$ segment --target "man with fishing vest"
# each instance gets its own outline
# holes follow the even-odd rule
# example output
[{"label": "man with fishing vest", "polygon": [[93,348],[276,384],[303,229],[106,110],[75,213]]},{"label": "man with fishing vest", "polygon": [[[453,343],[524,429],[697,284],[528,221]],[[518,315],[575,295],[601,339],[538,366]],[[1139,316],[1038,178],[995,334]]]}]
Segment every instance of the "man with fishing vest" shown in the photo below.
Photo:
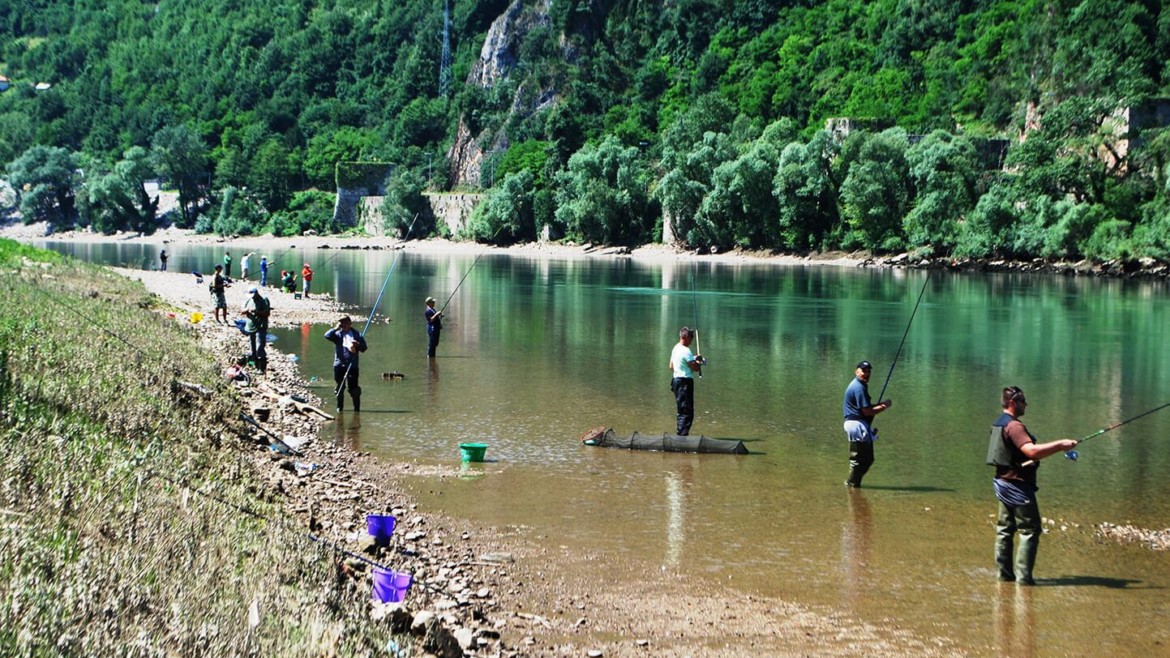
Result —
[{"label": "man with fishing vest", "polygon": [[337,387],[335,391],[338,412],[344,409],[344,391],[348,388],[355,412],[360,412],[361,388],[358,383],[359,379],[359,353],[367,350],[367,344],[362,334],[352,327],[351,317],[343,316],[335,327],[330,328],[323,336],[335,344],[334,376]]},{"label": "man with fishing vest", "polygon": [[862,479],[874,462],[873,442],[877,439],[877,430],[871,426],[874,416],[892,407],[892,400],[886,400],[874,405],[871,401],[867,386],[872,369],[871,363],[867,360],[863,360],[855,367],[855,377],[846,388],[843,406],[844,422],[843,426],[849,442],[850,453],[850,471],[844,484],[850,488],[860,488]]},{"label": "man with fishing vest", "polygon": [[[1034,585],[1033,570],[1042,531],[1041,518],[1036,497],[1037,486],[1036,479],[1037,462],[1049,456],[1074,449],[1079,442],[1069,439],[1038,444],[1019,418],[1025,413],[1027,402],[1023,392],[1019,387],[1011,386],[1003,389],[1001,397],[1002,413],[991,427],[988,450],[987,463],[996,467],[994,483],[995,492],[1000,504],[996,528],[996,545],[995,554],[999,581],[1016,582],[1021,585]],[[1013,558],[1014,535],[1018,532],[1020,536],[1020,545]]]},{"label": "man with fishing vest", "polygon": [[679,341],[672,350],[668,367],[672,373],[671,389],[675,396],[677,412],[677,435],[688,436],[694,418],[694,375],[700,372],[704,361],[703,356],[693,354],[690,348],[695,333],[689,327],[683,326],[679,332]]}]

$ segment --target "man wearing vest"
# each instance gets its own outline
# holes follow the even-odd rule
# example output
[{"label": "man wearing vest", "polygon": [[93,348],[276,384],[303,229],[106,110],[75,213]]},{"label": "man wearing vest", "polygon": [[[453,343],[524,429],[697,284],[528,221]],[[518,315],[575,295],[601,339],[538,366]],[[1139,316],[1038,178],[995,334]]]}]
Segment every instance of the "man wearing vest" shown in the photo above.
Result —
[{"label": "man wearing vest", "polygon": [[[1023,391],[1019,387],[1011,386],[1003,389],[1001,397],[1002,413],[991,427],[987,463],[996,467],[994,486],[999,505],[996,539],[996,560],[999,581],[1016,582],[1021,585],[1034,585],[1033,570],[1042,529],[1036,494],[1037,489],[1036,478],[1037,462],[1049,456],[1076,448],[1077,441],[1069,439],[1039,444],[1019,419],[1025,412],[1027,404]],[[1013,558],[1013,541],[1017,530],[1020,536],[1020,545]]]}]

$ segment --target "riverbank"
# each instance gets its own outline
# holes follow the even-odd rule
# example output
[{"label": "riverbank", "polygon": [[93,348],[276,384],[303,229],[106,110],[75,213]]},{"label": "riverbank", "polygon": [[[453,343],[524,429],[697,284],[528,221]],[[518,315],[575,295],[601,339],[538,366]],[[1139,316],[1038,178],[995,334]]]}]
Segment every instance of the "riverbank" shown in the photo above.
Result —
[{"label": "riverbank", "polygon": [[27,225],[9,223],[0,226],[0,237],[27,242],[57,240],[70,242],[166,245],[171,254],[186,245],[197,246],[221,245],[238,252],[255,251],[257,263],[260,255],[275,254],[294,248],[370,250],[399,249],[420,253],[504,253],[516,256],[565,259],[611,257],[623,257],[652,262],[699,259],[710,262],[734,263],[755,262],[788,266],[801,265],[947,270],[957,272],[1006,272],[1098,277],[1157,279],[1170,278],[1170,264],[1150,258],[1113,260],[1104,262],[1037,259],[1022,261],[996,258],[968,259],[923,256],[907,253],[876,255],[864,251],[850,252],[837,251],[802,255],[759,250],[735,250],[723,252],[700,252],[684,250],[661,244],[651,244],[633,248],[559,242],[526,243],[502,247],[436,238],[403,241],[393,237],[326,236],[310,235],[292,237],[260,236],[221,237],[170,227],[149,235],[126,233],[106,235],[89,231],[71,231],[49,234],[46,223]]}]

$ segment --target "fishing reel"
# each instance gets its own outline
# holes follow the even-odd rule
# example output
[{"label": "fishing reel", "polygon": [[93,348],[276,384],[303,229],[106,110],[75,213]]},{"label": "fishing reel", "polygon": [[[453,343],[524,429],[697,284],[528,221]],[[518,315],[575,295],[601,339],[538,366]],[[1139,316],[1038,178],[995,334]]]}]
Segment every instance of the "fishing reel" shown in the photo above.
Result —
[{"label": "fishing reel", "polygon": [[1069,450],[1064,453],[1065,458],[1071,461],[1077,461],[1079,457],[1078,451],[1074,450]]}]

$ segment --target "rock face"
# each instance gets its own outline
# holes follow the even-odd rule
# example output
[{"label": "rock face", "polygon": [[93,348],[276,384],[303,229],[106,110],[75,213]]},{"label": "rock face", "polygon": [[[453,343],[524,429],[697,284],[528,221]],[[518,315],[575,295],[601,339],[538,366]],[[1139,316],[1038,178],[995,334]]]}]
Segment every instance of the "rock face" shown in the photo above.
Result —
[{"label": "rock face", "polygon": [[[488,89],[505,80],[518,63],[520,46],[526,34],[537,27],[548,27],[550,23],[549,11],[552,0],[538,0],[527,7],[522,0],[513,0],[506,10],[494,21],[485,38],[478,61],[469,74],[467,82]],[[461,119],[455,139],[447,155],[451,167],[450,180],[452,187],[467,186],[478,187],[481,183],[481,171],[486,155],[506,150],[510,145],[503,133],[473,135],[466,122]],[[512,114],[530,114],[549,106],[556,98],[556,89],[540,89],[533,93],[522,83],[515,93],[511,110]]]}]

